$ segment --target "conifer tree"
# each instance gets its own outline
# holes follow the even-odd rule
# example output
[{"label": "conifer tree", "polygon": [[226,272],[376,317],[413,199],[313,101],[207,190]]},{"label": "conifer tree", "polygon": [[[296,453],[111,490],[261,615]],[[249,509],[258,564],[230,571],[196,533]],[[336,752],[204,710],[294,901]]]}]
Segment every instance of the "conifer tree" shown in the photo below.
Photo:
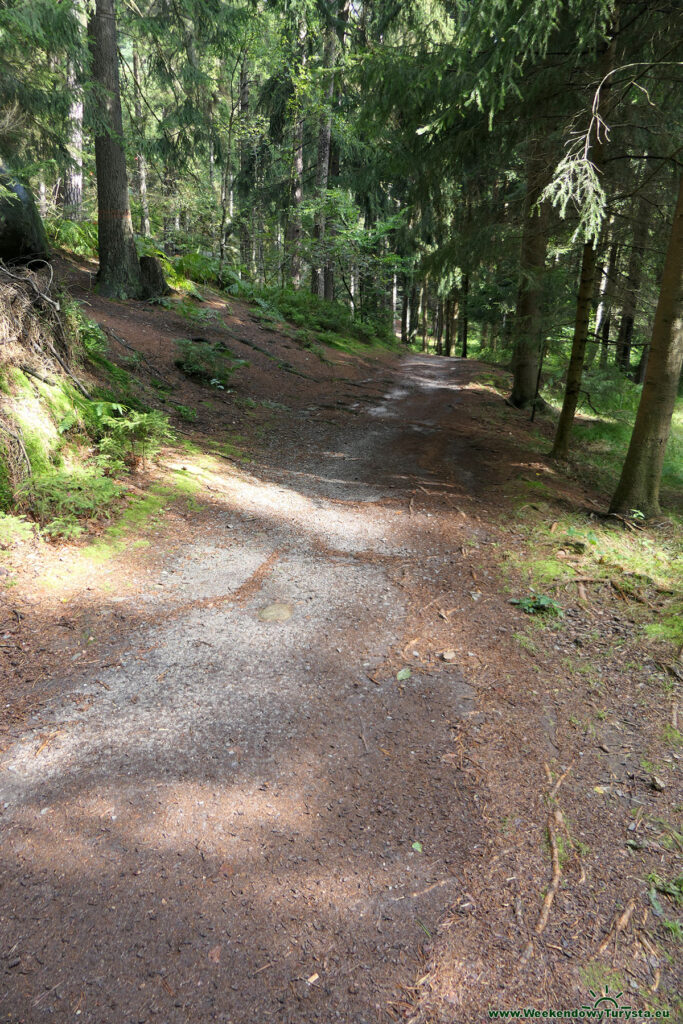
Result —
[{"label": "conifer tree", "polygon": [[95,158],[97,179],[98,211],[99,286],[103,294],[115,296],[142,297],[142,283],[135,243],[130,209],[123,134],[118,61],[115,0],[97,0],[88,25],[92,57],[92,76],[97,89],[95,94],[96,110]]}]

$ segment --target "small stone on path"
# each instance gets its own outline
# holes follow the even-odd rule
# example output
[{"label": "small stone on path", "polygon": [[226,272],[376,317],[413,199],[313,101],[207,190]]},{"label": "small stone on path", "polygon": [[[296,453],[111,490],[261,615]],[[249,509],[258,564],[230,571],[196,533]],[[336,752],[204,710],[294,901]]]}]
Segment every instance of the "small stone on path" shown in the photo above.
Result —
[{"label": "small stone on path", "polygon": [[292,617],[293,611],[291,605],[283,603],[274,603],[259,610],[258,616],[262,621],[271,622],[282,622],[287,620]]}]

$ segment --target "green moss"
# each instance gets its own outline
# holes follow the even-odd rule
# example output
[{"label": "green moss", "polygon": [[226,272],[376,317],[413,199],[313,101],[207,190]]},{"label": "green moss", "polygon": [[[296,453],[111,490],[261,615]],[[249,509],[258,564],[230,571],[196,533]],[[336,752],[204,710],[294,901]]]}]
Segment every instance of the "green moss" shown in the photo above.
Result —
[{"label": "green moss", "polygon": [[33,397],[34,394],[33,387],[27,375],[17,367],[11,367],[11,384],[10,388],[11,392],[26,395]]},{"label": "green moss", "polygon": [[102,536],[85,548],[84,553],[94,561],[102,563],[114,558],[131,548],[143,548],[149,546],[150,540],[143,536],[135,536],[155,529],[162,514],[172,502],[182,498],[193,508],[198,507],[193,496],[201,487],[201,483],[184,471],[174,471],[172,475],[172,485],[158,484],[153,485],[145,496],[132,498],[125,510],[112,525],[108,527]]},{"label": "green moss", "polygon": [[533,560],[530,565],[531,578],[535,584],[547,584],[570,579],[575,575],[572,569],[565,563],[555,558]]},{"label": "green moss", "polygon": [[607,988],[611,992],[623,992],[626,988],[626,983],[622,975],[617,971],[598,961],[593,961],[579,968],[579,972],[582,982],[587,989],[589,994],[598,997],[605,994]]},{"label": "green moss", "polygon": [[9,470],[5,457],[5,453],[3,448],[0,444],[0,512],[7,512],[11,509],[14,497]]}]

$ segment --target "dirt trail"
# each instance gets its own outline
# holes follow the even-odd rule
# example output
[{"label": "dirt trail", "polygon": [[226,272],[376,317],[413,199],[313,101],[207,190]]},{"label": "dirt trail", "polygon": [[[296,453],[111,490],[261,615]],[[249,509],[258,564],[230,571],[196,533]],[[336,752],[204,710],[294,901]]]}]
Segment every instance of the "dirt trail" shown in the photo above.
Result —
[{"label": "dirt trail", "polygon": [[[166,451],[159,467],[130,477],[129,508],[155,494],[151,519],[112,538],[105,524],[92,524],[89,541],[53,546],[33,541],[4,561],[0,631],[0,1021],[201,1024],[332,1024],[451,1024],[489,1019],[489,1008],[577,1008],[607,988],[652,1011],[671,1007],[679,980],[647,879],[679,877],[680,754],[662,755],[662,738],[678,738],[672,667],[642,646],[642,627],[625,595],[607,587],[583,601],[572,583],[554,586],[564,617],[535,626],[508,600],[530,586],[522,568],[545,526],[545,553],[565,510],[583,515],[587,531],[604,499],[541,455],[552,427],[504,406],[502,370],[467,361],[306,349],[291,327],[257,324],[249,307],[213,295],[201,306],[201,326],[171,310],[105,300],[91,291],[86,272],[69,264],[68,285],[100,322],[144,353],[145,400],[167,410],[187,406],[197,413],[192,426],[176,422],[195,444]],[[176,366],[173,339],[199,334],[241,357],[230,395],[188,381]],[[125,359],[129,352],[113,337],[110,355]],[[164,397],[154,387],[157,372],[170,383]],[[542,906],[550,891],[554,897],[541,932]],[[549,777],[564,780],[554,798]]]},{"label": "dirt trail", "polygon": [[[251,472],[226,466],[210,516],[203,516],[192,546],[168,558],[142,603],[114,595],[111,601],[132,620],[123,642],[79,677],[65,680],[73,699],[43,708],[3,753],[1,777],[3,948],[11,950],[11,984],[0,996],[0,1020],[121,1021],[370,1021],[382,1018],[401,987],[411,982],[420,956],[480,839],[478,797],[469,775],[448,759],[459,722],[477,717],[475,694],[458,669],[410,645],[411,604],[426,590],[447,595],[452,587],[454,513],[449,503],[428,513],[414,506],[432,488],[467,496],[484,464],[448,426],[459,397],[457,362],[412,357],[351,389],[341,418],[314,406],[272,438],[261,466]],[[272,605],[284,607],[284,622],[260,617]],[[407,660],[413,673],[399,683],[395,674]],[[460,536],[477,534],[476,525],[460,526]]]}]

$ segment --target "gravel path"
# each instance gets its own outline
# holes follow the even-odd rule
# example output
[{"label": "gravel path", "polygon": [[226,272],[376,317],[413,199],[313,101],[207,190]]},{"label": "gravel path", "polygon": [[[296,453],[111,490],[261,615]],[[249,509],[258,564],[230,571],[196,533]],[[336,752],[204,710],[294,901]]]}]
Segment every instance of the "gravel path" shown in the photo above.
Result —
[{"label": "gravel path", "polygon": [[249,473],[226,468],[214,515],[182,553],[170,554],[155,584],[134,612],[145,610],[113,657],[69,683],[83,701],[64,700],[38,713],[43,746],[36,743],[35,723],[5,751],[0,769],[0,1021],[184,1022],[366,1022],[382,1020],[415,974],[422,942],[431,934],[478,838],[477,796],[466,776],[444,760],[455,720],[476,714],[474,695],[454,666],[423,673],[416,658],[411,678],[396,682],[396,651],[409,663],[414,592],[404,581],[408,572],[428,588],[448,576],[451,554],[436,515],[414,517],[407,503],[414,488],[438,486],[444,466],[459,488],[477,488],[478,460],[448,427],[449,412],[458,401],[458,362],[410,357],[390,379],[371,379],[343,398],[338,416],[316,407],[271,439],[266,463]]}]

